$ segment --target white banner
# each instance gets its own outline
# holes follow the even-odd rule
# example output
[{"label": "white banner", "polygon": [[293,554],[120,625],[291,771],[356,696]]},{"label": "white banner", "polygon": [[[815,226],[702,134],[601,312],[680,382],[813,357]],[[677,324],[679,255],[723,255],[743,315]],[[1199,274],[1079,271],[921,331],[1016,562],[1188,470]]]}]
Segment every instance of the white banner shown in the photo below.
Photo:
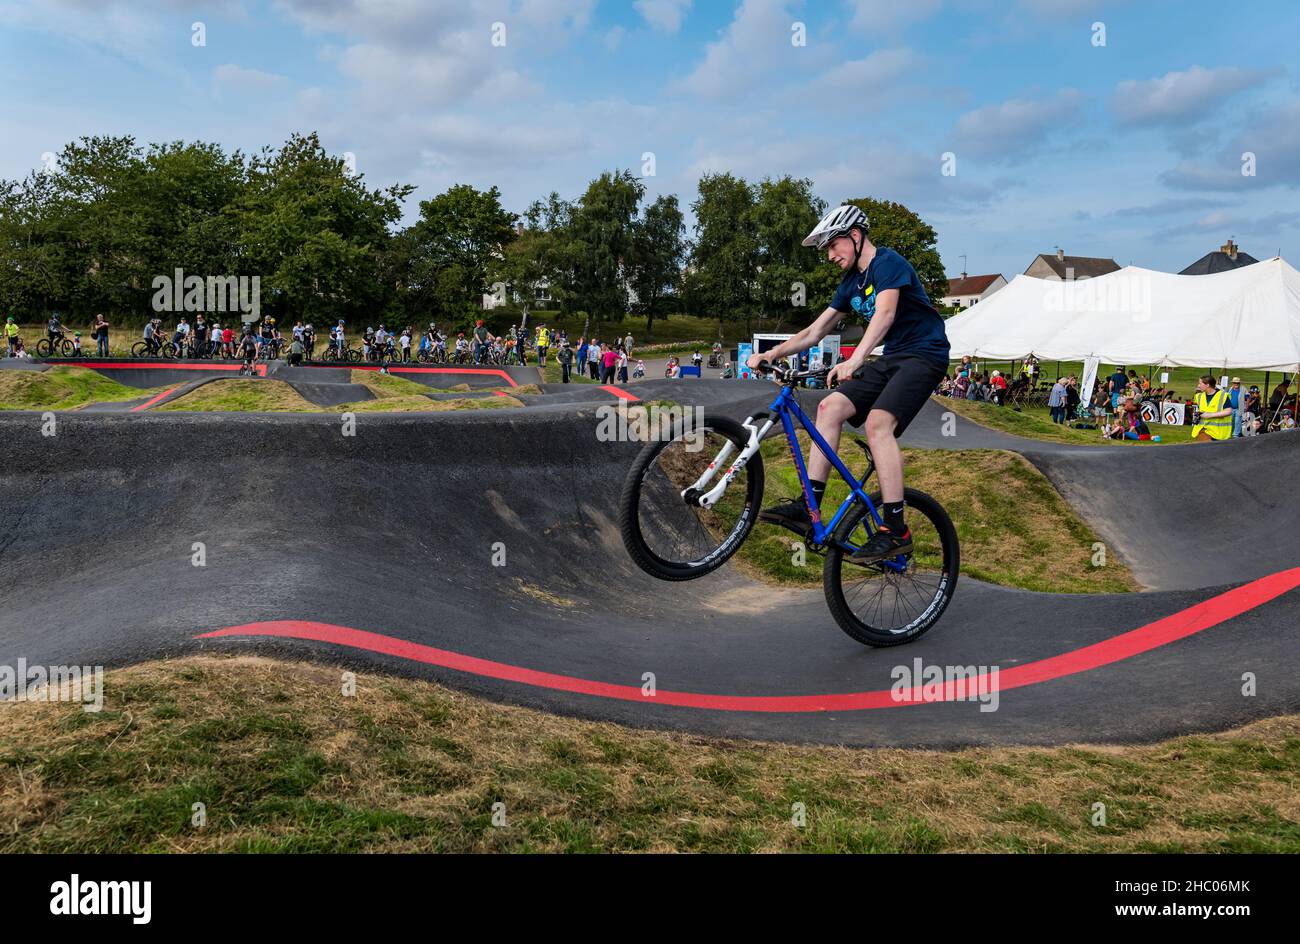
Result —
[{"label": "white banner", "polygon": [[1100,357],[1091,356],[1084,358],[1084,373],[1081,379],[1080,394],[1082,403],[1089,404],[1091,400],[1100,362]]},{"label": "white banner", "polygon": [[1180,402],[1164,402],[1160,404],[1161,413],[1160,422],[1166,425],[1183,425],[1185,421],[1185,404]]}]

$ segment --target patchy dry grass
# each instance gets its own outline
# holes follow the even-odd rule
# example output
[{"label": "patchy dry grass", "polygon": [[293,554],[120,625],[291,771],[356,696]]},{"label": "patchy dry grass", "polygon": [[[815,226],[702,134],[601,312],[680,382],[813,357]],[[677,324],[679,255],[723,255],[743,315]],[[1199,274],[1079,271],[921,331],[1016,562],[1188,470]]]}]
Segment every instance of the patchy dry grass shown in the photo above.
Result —
[{"label": "patchy dry grass", "polygon": [[71,410],[96,402],[113,402],[149,396],[166,388],[143,389],[120,384],[93,370],[72,366],[54,366],[45,371],[15,370],[0,370],[0,410]]},{"label": "patchy dry grass", "polygon": [[374,400],[341,405],[331,408],[336,412],[429,412],[495,409],[523,407],[522,401],[508,396],[493,396],[469,398],[458,398],[437,401],[422,394],[413,396],[391,395]]},{"label": "patchy dry grass", "polygon": [[[993,450],[959,451],[904,449],[906,484],[934,496],[946,508],[959,534],[962,573],[989,582],[1036,591],[1070,593],[1110,593],[1137,590],[1136,580],[1115,555],[1108,555],[1103,566],[1092,566],[1093,544],[1099,539],[1038,470],[1017,454]],[[821,584],[821,557],[808,553],[803,566],[796,566],[792,532],[760,523],[737,555],[739,561],[754,577],[788,584],[813,586]],[[795,467],[783,436],[766,440],[762,447],[765,471],[764,505],[802,494]],[[851,441],[861,438],[847,433],[841,439],[840,457],[858,474],[865,468],[865,456]],[[833,474],[822,506],[828,517],[848,495],[847,484]],[[801,445],[807,457],[810,439],[801,433]]]},{"label": "patchy dry grass", "polygon": [[381,399],[402,396],[419,396],[433,391],[435,389],[400,376],[391,374],[383,374],[378,371],[354,370],[350,374],[351,383],[364,385],[373,392],[376,397]]},{"label": "patchy dry grass", "polygon": [[[640,731],[492,703],[421,681],[359,675],[357,697],[343,697],[340,669],[313,664],[204,656],[147,664],[108,673],[105,711],[90,715],[74,705],[29,703],[0,706],[0,852],[209,851],[748,851],[1300,852],[1300,715],[1274,719],[1224,734],[1187,736],[1151,746],[970,749],[952,752],[798,747]],[[1107,826],[1090,825],[1094,802],[1106,804]],[[194,803],[206,805],[207,826],[190,826]],[[493,803],[504,803],[506,826],[491,825]],[[791,824],[795,803],[807,807],[804,828]]]},{"label": "patchy dry grass", "polygon": [[286,382],[272,379],[231,378],[217,380],[207,383],[185,395],[156,407],[156,411],[217,411],[240,412],[308,412],[319,411],[320,407],[305,399]]}]

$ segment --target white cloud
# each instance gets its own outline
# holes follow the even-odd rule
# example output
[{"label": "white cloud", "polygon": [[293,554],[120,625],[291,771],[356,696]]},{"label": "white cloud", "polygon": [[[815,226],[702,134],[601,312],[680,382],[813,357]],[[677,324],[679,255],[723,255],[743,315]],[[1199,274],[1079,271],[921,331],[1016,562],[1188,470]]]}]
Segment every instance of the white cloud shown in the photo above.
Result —
[{"label": "white cloud", "polygon": [[676,33],[692,4],[692,0],[636,0],[633,7],[649,25],[656,29],[670,33]]},{"label": "white cloud", "polygon": [[235,64],[223,64],[213,69],[213,77],[218,86],[232,90],[256,92],[269,90],[280,85],[286,81],[285,76],[256,69],[242,67]]},{"label": "white cloud", "polygon": [[1161,77],[1140,81],[1131,80],[1119,83],[1111,102],[1111,108],[1120,122],[1127,125],[1193,122],[1209,117],[1224,101],[1241,91],[1259,84],[1274,72],[1227,67],[1212,69],[1194,66],[1184,71],[1172,71]]},{"label": "white cloud", "polygon": [[[1161,175],[1162,182],[1177,189],[1219,191],[1244,191],[1278,186],[1300,187],[1300,98],[1272,108],[1255,116],[1241,132],[1212,158],[1200,161],[1185,161]],[[1247,163],[1246,155],[1253,156],[1254,176],[1247,176],[1242,172]]]},{"label": "white cloud", "polygon": [[1048,16],[1057,16],[1072,15],[1088,12],[1101,13],[1101,7],[1106,5],[1105,0],[1020,0],[1020,4],[1027,12]]},{"label": "white cloud", "polygon": [[707,45],[704,60],[691,75],[678,84],[679,89],[706,98],[727,98],[735,96],[755,86],[767,75],[790,67],[792,62],[812,68],[816,63],[816,54],[808,55],[808,49],[792,47],[791,27],[795,20],[781,0],[745,0],[737,9],[734,18],[718,40]]},{"label": "white cloud", "polygon": [[943,0],[910,0],[903,2],[896,0],[849,0],[849,5],[853,12],[849,27],[855,30],[865,32],[895,31],[905,26],[932,17],[943,5]]},{"label": "white cloud", "polygon": [[919,58],[912,50],[904,48],[877,50],[864,58],[840,62],[816,80],[816,85],[830,89],[838,89],[852,95],[851,90],[866,91],[893,82],[919,67]]},{"label": "white cloud", "polygon": [[960,159],[964,152],[979,157],[991,157],[1012,161],[1044,142],[1047,138],[1077,121],[1085,98],[1078,90],[1064,89],[1049,98],[1040,100],[1016,99],[975,109],[961,116],[956,124],[954,150]]}]

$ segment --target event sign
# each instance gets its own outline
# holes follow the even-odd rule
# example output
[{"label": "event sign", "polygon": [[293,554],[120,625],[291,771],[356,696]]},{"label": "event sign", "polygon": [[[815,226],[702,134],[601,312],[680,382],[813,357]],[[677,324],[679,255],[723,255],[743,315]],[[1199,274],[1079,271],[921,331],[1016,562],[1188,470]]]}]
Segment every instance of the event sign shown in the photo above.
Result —
[{"label": "event sign", "polygon": [[1178,402],[1161,402],[1149,399],[1141,402],[1139,409],[1143,420],[1148,424],[1157,423],[1167,425],[1183,425],[1185,416],[1185,404]]},{"label": "event sign", "polygon": [[1081,402],[1089,405],[1092,401],[1093,388],[1095,384],[1100,363],[1100,358],[1096,356],[1090,356],[1083,359],[1084,369],[1080,390]]},{"label": "event sign", "polygon": [[738,342],[736,378],[741,379],[749,379],[754,372],[745,365],[753,350],[751,342]]}]

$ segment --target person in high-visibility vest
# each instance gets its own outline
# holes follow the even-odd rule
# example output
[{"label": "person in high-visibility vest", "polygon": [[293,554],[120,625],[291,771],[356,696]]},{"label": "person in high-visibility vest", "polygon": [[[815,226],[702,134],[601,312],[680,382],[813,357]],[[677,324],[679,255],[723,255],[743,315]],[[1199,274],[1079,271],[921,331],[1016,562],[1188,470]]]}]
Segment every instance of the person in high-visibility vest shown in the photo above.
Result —
[{"label": "person in high-visibility vest", "polygon": [[1213,377],[1207,374],[1200,378],[1194,400],[1195,408],[1197,412],[1196,422],[1192,430],[1192,440],[1205,442],[1226,440],[1231,437],[1233,423],[1232,419],[1233,411],[1227,391],[1218,388]]}]

